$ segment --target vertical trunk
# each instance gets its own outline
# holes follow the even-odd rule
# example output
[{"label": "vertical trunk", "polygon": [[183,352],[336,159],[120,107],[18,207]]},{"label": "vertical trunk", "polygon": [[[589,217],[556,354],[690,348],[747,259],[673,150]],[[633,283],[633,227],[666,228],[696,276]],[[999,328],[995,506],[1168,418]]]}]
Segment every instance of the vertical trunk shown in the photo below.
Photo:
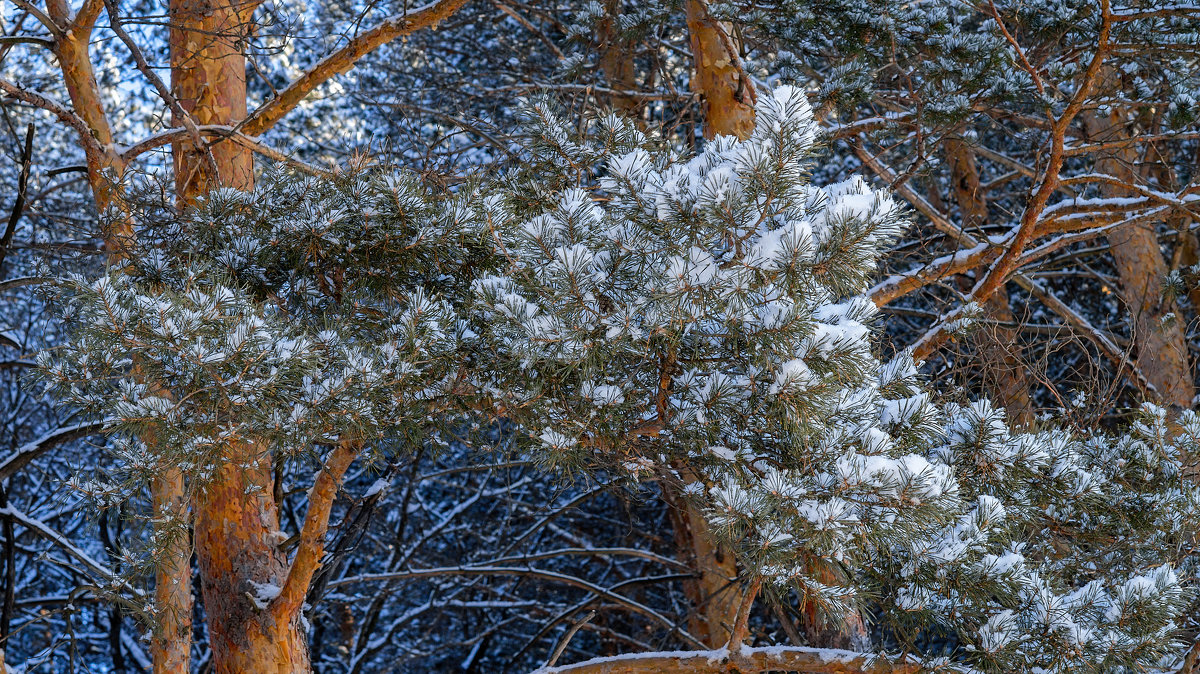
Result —
[{"label": "vertical trunk", "polygon": [[[195,523],[194,543],[199,563],[214,666],[217,674],[310,672],[306,633],[301,624],[301,611],[290,611],[281,617],[266,607],[287,579],[287,556],[277,547],[280,542],[278,511],[272,488],[271,459],[252,442],[231,442],[221,466],[209,482],[199,486],[194,497]],[[169,9],[171,24],[169,39],[173,94],[196,124],[234,125],[247,115],[245,60],[240,46],[248,28],[253,5],[237,0],[171,0]],[[230,141],[199,148],[190,137],[173,146],[177,196],[183,205],[220,186],[248,190],[253,188],[253,156],[248,150]]]},{"label": "vertical trunk", "polygon": [[619,23],[623,0],[608,0],[605,4],[605,16],[599,23],[597,36],[601,53],[599,63],[610,88],[616,91],[610,97],[610,104],[614,110],[631,115],[635,114],[639,106],[636,98],[624,93],[635,90],[636,85],[635,78],[633,44],[620,36]]},{"label": "vertical trunk", "polygon": [[[241,0],[171,0],[169,10],[171,28],[169,38],[173,93],[184,111],[191,115],[197,125],[233,125],[247,116],[246,80],[246,61],[240,46],[250,25],[250,15],[255,4]],[[192,139],[184,139],[173,146],[177,193],[182,201],[187,202],[218,186],[247,190],[253,187],[253,155],[249,150],[231,141],[213,143],[209,149],[197,148]]]},{"label": "vertical trunk", "polygon": [[[99,146],[98,150],[84,144],[88,179],[97,210],[101,212],[120,198],[114,181],[119,181],[126,167],[117,152],[111,126],[105,112],[89,49],[94,24],[102,5],[95,3],[80,9],[91,13],[85,16],[73,14],[67,0],[46,0],[47,14],[60,26],[75,25],[55,42],[55,51],[73,111],[84,123]],[[186,532],[169,534],[171,542],[155,572],[155,607],[159,620],[152,635],[150,647],[155,674],[185,674],[189,669],[192,621],[190,544]],[[186,522],[186,502],[182,474],[175,472],[156,481],[150,488],[155,516],[163,521]],[[105,233],[106,248],[116,260],[124,255],[121,245],[133,235],[132,223],[127,216],[115,220]],[[152,445],[153,438],[145,438]]]},{"label": "vertical trunk", "polygon": [[[1151,222],[1127,226],[1109,235],[1108,240],[1121,287],[1121,295],[1130,317],[1136,365],[1155,388],[1161,404],[1190,408],[1195,394],[1192,369],[1183,329],[1184,320],[1163,321],[1179,310],[1172,299],[1162,297],[1162,284],[1167,274],[1167,264],[1157,237],[1157,223]],[[1123,111],[1117,106],[1107,117],[1093,111],[1081,115],[1085,131],[1090,141],[1103,142],[1128,137]],[[1139,163],[1136,148],[1129,146],[1097,158],[1095,172],[1113,176],[1131,185],[1139,179],[1134,169]],[[1108,197],[1134,196],[1134,192],[1106,183],[1101,189],[1102,195]]]},{"label": "vertical trunk", "polygon": [[[822,647],[865,652],[872,650],[869,633],[862,615],[857,612],[848,613],[839,621],[832,621],[822,614],[815,602],[803,601],[801,608],[801,613],[806,637],[809,645]],[[826,563],[814,562],[811,566],[810,571],[816,580],[828,586],[841,586],[846,582],[841,571]]]},{"label": "vertical trunk", "polygon": [[[1034,420],[1034,411],[1027,382],[1028,376],[1018,351],[1019,331],[1010,325],[1017,323],[1010,307],[1007,293],[1002,286],[983,305],[984,318],[989,322],[985,329],[975,331],[972,335],[985,386],[992,397],[1005,407],[1010,420],[1019,426],[1026,426]],[[946,138],[944,145],[947,161],[951,174],[951,186],[962,217],[964,228],[971,229],[986,225],[988,218],[988,205],[982,190],[978,167],[971,147],[961,136],[951,135]]]},{"label": "vertical trunk", "polygon": [[202,580],[214,668],[216,674],[290,674],[310,671],[306,633],[301,624],[301,612],[295,611],[280,619],[267,605],[284,585],[288,570],[286,555],[277,547],[281,541],[277,507],[270,489],[271,477],[269,457],[259,456],[256,448],[250,443],[236,443],[230,446],[228,459],[209,483],[201,488],[195,498],[195,542]]},{"label": "vertical trunk", "polygon": [[726,27],[711,16],[707,0],[685,0],[686,20],[689,31],[694,63],[692,89],[703,97],[705,118],[705,137],[711,139],[718,135],[730,135],[743,139],[748,138],[755,125],[754,106],[756,99],[754,85],[741,67],[741,61]]},{"label": "vertical trunk", "polygon": [[[712,540],[704,515],[675,494],[666,494],[678,549],[694,572],[695,578],[683,586],[695,608],[689,618],[689,631],[713,648],[723,647],[728,641],[738,612],[739,594],[736,587],[737,567],[734,553]],[[711,16],[707,0],[686,0],[685,7],[694,64],[692,87],[704,100],[704,136],[711,139],[718,135],[732,135],[744,140],[754,129],[754,86],[739,68],[740,61],[726,28]]]},{"label": "vertical trunk", "polygon": [[733,553],[713,541],[703,514],[688,503],[668,485],[664,485],[665,496],[669,506],[675,541],[683,560],[695,576],[682,584],[684,591],[693,608],[688,617],[688,631],[711,648],[721,648],[728,643],[737,614],[739,599],[736,558]]},{"label": "vertical trunk", "polygon": [[187,502],[182,474],[176,470],[154,481],[150,488],[155,517],[160,521],[181,523],[182,531],[168,535],[169,546],[160,559],[155,572],[155,602],[158,620],[151,642],[151,652],[155,674],[186,674],[189,670],[192,625],[191,546],[186,528],[187,516]]}]

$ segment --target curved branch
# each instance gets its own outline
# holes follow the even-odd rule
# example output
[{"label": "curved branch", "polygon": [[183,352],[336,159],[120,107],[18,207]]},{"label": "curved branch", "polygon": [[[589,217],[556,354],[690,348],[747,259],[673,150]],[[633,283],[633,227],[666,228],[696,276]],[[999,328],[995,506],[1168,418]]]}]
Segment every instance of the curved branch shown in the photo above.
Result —
[{"label": "curved branch", "polygon": [[[241,132],[236,127],[225,125],[199,125],[194,128],[201,135],[230,140],[272,160],[289,164],[304,173],[317,177],[330,177],[331,172],[293,158],[263,143],[259,139],[248,136]],[[147,152],[169,144],[175,141],[192,137],[192,129],[177,128],[149,136],[126,148],[121,154],[122,160],[127,163],[132,162],[137,157]]]},{"label": "curved branch", "polygon": [[320,566],[324,550],[324,543],[329,524],[330,513],[342,480],[347,470],[361,451],[362,443],[354,440],[344,440],[339,442],[317,474],[309,494],[309,505],[301,531],[299,545],[279,595],[273,600],[270,609],[277,620],[289,620],[300,610],[314,574]]},{"label": "curved branch", "polygon": [[1059,118],[1054,121],[1051,137],[1051,150],[1041,183],[1031,197],[1022,215],[1020,226],[1005,252],[980,279],[970,293],[970,300],[984,302],[1001,287],[1017,269],[1025,248],[1037,234],[1038,224],[1050,197],[1058,187],[1060,178],[1059,174],[1065,159],[1065,137],[1068,129],[1094,88],[1109,48],[1109,41],[1112,19],[1109,0],[1101,0],[1101,22],[1096,50],[1084,74],[1079,87]]},{"label": "curved branch", "polygon": [[90,435],[102,432],[104,424],[99,422],[78,424],[54,430],[20,447],[0,460],[0,481],[7,479],[35,459],[57,446],[69,441]]},{"label": "curved branch", "polygon": [[89,154],[93,153],[97,156],[105,155],[105,150],[94,137],[91,130],[84,120],[56,101],[46,96],[24,89],[5,79],[0,79],[0,90],[12,97],[30,105],[49,112],[76,131],[80,137],[81,143]]}]

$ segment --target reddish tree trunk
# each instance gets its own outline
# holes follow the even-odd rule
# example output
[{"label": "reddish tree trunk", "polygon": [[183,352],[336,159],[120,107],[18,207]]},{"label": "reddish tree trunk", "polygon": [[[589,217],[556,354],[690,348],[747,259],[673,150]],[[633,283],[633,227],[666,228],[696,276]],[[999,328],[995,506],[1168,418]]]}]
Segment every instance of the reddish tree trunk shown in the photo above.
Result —
[{"label": "reddish tree trunk", "polygon": [[[237,0],[171,0],[169,44],[172,70],[172,90],[182,109],[190,115],[197,125],[233,125],[247,117],[246,78],[246,60],[239,46],[250,28],[250,13],[255,5]],[[218,186],[247,190],[253,187],[253,156],[250,150],[232,141],[213,142],[207,152],[186,138],[173,146],[177,193],[185,203]],[[182,125],[182,120],[174,119],[176,125]]]},{"label": "reddish tree trunk", "polygon": [[279,532],[278,510],[271,489],[270,458],[257,454],[253,445],[240,443],[231,447],[229,458],[208,485],[204,486],[195,497],[195,543],[203,584],[203,593],[215,673],[222,674],[260,673],[265,674],[301,673],[310,671],[306,631],[302,628],[299,610],[280,617],[269,609],[268,602],[285,583],[288,569],[286,556],[279,548],[283,537]]},{"label": "reddish tree trunk", "polygon": [[685,7],[694,63],[692,89],[703,97],[705,118],[704,137],[711,139],[718,135],[729,135],[744,139],[748,138],[754,128],[755,120],[754,106],[756,95],[753,84],[740,66],[740,58],[726,27],[711,16],[707,0],[687,0]]},{"label": "reddish tree trunk", "polygon": [[712,537],[703,514],[682,499],[678,494],[668,493],[667,498],[676,545],[684,563],[692,570],[693,577],[683,583],[684,592],[693,608],[688,617],[688,632],[711,648],[721,648],[727,644],[736,618],[740,596],[737,580],[737,564],[733,552],[717,544]]},{"label": "reddish tree trunk", "polygon": [[[1162,284],[1167,274],[1167,265],[1157,235],[1157,222],[1147,222],[1124,227],[1109,235],[1108,240],[1119,279],[1122,299],[1130,316],[1132,336],[1136,350],[1135,364],[1157,391],[1158,403],[1190,408],[1195,394],[1194,377],[1184,332],[1184,321],[1177,317],[1174,321],[1166,320],[1169,314],[1177,314],[1178,308],[1172,299],[1162,295]],[[1084,129],[1091,141],[1104,142],[1128,137],[1121,107],[1115,107],[1108,117],[1092,112],[1082,116]],[[1140,164],[1135,145],[1128,145],[1096,160],[1095,172],[1114,176],[1131,185],[1137,183],[1134,167]],[[1134,192],[1111,184],[1101,186],[1101,193],[1107,197],[1133,196]]]},{"label": "reddish tree trunk", "polygon": [[599,42],[600,56],[599,65],[609,85],[615,91],[610,96],[610,105],[616,110],[630,115],[635,114],[639,107],[637,98],[627,94],[636,88],[633,43],[621,37],[618,25],[621,12],[622,0],[607,0],[605,7],[605,17],[599,22],[597,38]]},{"label": "reddish tree trunk", "polygon": [[[271,460],[253,442],[232,442],[220,468],[207,484],[199,485],[194,498],[194,543],[199,563],[214,669],[218,674],[310,672],[307,638],[298,609],[281,616],[267,608],[276,588],[283,588],[288,570],[287,557],[280,548],[278,509],[272,490]],[[247,116],[245,59],[239,47],[249,28],[252,5],[228,0],[171,0],[170,7],[171,29],[169,38],[172,70],[172,93],[197,125],[235,125]],[[199,148],[193,138],[178,141],[173,148],[177,196],[185,205],[218,186],[246,190],[253,189],[253,156],[247,148],[228,140]]]}]

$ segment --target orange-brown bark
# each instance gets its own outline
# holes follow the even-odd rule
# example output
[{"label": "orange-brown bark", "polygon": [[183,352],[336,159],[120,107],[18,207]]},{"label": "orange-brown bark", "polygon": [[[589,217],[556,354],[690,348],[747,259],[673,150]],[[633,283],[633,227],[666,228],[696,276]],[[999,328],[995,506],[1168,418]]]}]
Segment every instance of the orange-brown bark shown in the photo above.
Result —
[{"label": "orange-brown bark", "polygon": [[188,507],[183,477],[179,471],[173,471],[158,478],[151,486],[151,495],[156,519],[183,527],[183,532],[170,532],[168,548],[164,551],[155,571],[155,603],[158,619],[151,641],[150,648],[155,674],[186,674],[189,670],[192,622],[191,545],[186,529]]},{"label": "orange-brown bark", "polygon": [[[1051,196],[1059,187],[1061,178],[1060,174],[1065,158],[1065,142],[1068,130],[1097,86],[1103,70],[1105,61],[1111,49],[1110,38],[1113,19],[1109,0],[1100,0],[1101,18],[1095,51],[1074,93],[1061,114],[1052,123],[1050,133],[1050,149],[1039,183],[1028,200],[1015,233],[1008,242],[1006,250],[977,283],[971,294],[973,300],[984,302],[1007,282],[1018,269],[1026,246],[1039,235],[1039,221]],[[914,356],[923,359],[925,355],[914,350]]]},{"label": "orange-brown bark", "polygon": [[310,672],[307,633],[302,624],[303,602],[314,573],[320,566],[331,508],[345,472],[358,454],[359,443],[343,442],[336,447],[315,478],[297,551],[290,565],[283,549],[277,503],[273,494],[270,457],[253,443],[232,443],[214,478],[200,489],[195,498],[195,544],[200,565],[215,673],[228,674],[247,672],[270,674]]},{"label": "orange-brown bark", "polygon": [[[247,116],[246,80],[246,60],[239,47],[249,28],[249,18],[255,4],[240,0],[171,0],[169,7],[170,24],[169,43],[172,72],[172,91],[181,108],[189,114],[197,125],[235,125]],[[250,189],[253,185],[253,154],[243,146],[230,142],[214,143],[205,148],[196,146],[195,140],[186,137],[176,141],[173,149],[177,195],[186,202],[218,186]],[[182,125],[182,120],[174,119],[175,125]]]},{"label": "orange-brown bark", "polygon": [[684,592],[693,607],[688,617],[688,631],[707,646],[719,648],[728,642],[736,619],[739,601],[736,558],[732,552],[714,541],[703,514],[674,493],[668,497],[675,542],[683,561],[695,576],[683,583]]},{"label": "orange-brown bark", "polygon": [[[78,130],[82,134],[85,130],[89,137],[82,140],[89,184],[92,190],[97,210],[102,211],[114,200],[114,183],[120,179],[126,167],[116,148],[111,125],[104,109],[101,93],[90,57],[89,46],[96,19],[103,4],[94,0],[85,3],[78,13],[73,13],[67,0],[46,0],[47,15],[64,31],[54,39],[53,47],[74,114],[86,128]],[[124,237],[129,236],[132,232],[129,222],[118,219],[108,237],[110,250]]]},{"label": "orange-brown bark", "polygon": [[272,604],[272,610],[281,618],[300,611],[311,581],[321,562],[331,509],[343,477],[359,453],[361,443],[346,440],[339,443],[319,472],[309,493],[308,509],[300,534],[300,541],[278,599]]},{"label": "orange-brown bark", "polygon": [[464,5],[467,0],[438,0],[429,4],[403,14],[389,17],[361,32],[336,52],[318,62],[315,66],[257,109],[242,127],[245,133],[252,136],[258,135],[270,128],[304,100],[314,89],[333,78],[350,70],[358,60],[386,43],[425,28],[435,28]]},{"label": "orange-brown bark", "polygon": [[[1121,287],[1121,295],[1131,320],[1136,365],[1154,387],[1160,403],[1190,408],[1195,395],[1194,376],[1181,320],[1167,321],[1168,314],[1178,313],[1178,308],[1172,298],[1162,295],[1162,285],[1168,270],[1157,236],[1157,221],[1126,226],[1109,235],[1108,240]],[[1135,168],[1139,163],[1136,145],[1122,145],[1096,160],[1095,172],[1116,177],[1132,187],[1139,180]],[[1101,142],[1120,140],[1128,136],[1121,107],[1115,107],[1107,117],[1092,112],[1083,116],[1083,126],[1090,140]],[[1112,183],[1103,183],[1100,189],[1102,195],[1109,197],[1133,196],[1133,191]],[[1109,72],[1107,77],[1117,77],[1117,73]]]},{"label": "orange-brown bark", "polygon": [[754,108],[756,97],[754,85],[742,67],[740,57],[727,29],[711,15],[707,0],[686,0],[685,7],[694,64],[692,89],[702,96],[705,116],[704,137],[711,139],[718,135],[731,135],[745,140],[753,130],[755,121]]},{"label": "orange-brown bark", "polygon": [[254,444],[233,442],[210,483],[202,486],[194,496],[195,520],[194,542],[199,563],[214,669],[219,674],[239,674],[248,672],[275,674],[308,672],[310,668],[306,631],[301,627],[299,611],[282,617],[267,609],[276,589],[282,586],[287,573],[287,557],[280,547],[278,510],[272,494],[270,460]]},{"label": "orange-brown bark", "polygon": [[[686,0],[685,7],[694,64],[692,88],[703,97],[704,105],[704,136],[710,139],[720,135],[729,135],[747,139],[755,126],[754,105],[756,98],[754,86],[740,66],[740,59],[725,27],[712,17],[706,0]],[[677,548],[696,576],[684,585],[685,593],[695,607],[689,617],[689,632],[705,643],[717,649],[728,642],[737,614],[739,600],[736,583],[737,567],[735,554],[714,541],[703,514],[674,494],[668,494]]]},{"label": "orange-brown bark", "polygon": [[633,45],[631,41],[622,38],[618,27],[622,4],[621,0],[608,0],[605,4],[605,15],[598,24],[597,31],[600,53],[599,66],[614,93],[610,94],[609,102],[613,109],[629,114],[634,114],[639,106],[636,97],[629,95],[636,88]]},{"label": "orange-brown bark", "polygon": [[[826,648],[845,649],[864,652],[870,648],[870,638],[865,621],[860,612],[851,612],[837,620],[832,620],[820,610],[817,602],[803,599],[800,609],[804,631],[809,645]],[[810,572],[817,581],[828,586],[844,585],[845,579],[841,571],[826,562],[815,560],[810,564]]]}]

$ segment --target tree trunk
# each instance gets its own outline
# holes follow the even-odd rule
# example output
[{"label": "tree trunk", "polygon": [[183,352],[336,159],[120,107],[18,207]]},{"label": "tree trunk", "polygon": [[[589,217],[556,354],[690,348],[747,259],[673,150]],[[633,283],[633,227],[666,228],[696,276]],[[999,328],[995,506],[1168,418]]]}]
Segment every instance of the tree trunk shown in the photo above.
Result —
[{"label": "tree trunk", "polygon": [[[88,179],[98,211],[103,212],[113,199],[112,180],[120,178],[125,168],[117,154],[112,129],[103,106],[103,101],[90,57],[89,48],[96,15],[80,16],[73,13],[67,0],[46,0],[47,13],[59,26],[76,26],[55,41],[54,49],[73,110],[90,132],[99,147],[89,147],[88,143],[82,143],[85,153]],[[128,223],[117,222],[120,231],[109,234],[129,235]],[[94,3],[92,10],[97,14],[102,4]]]},{"label": "tree trunk", "polygon": [[728,643],[737,614],[739,601],[736,558],[732,552],[714,542],[703,514],[688,503],[668,485],[664,484],[665,496],[669,507],[675,542],[683,560],[695,576],[683,583],[684,592],[693,608],[688,617],[688,632],[711,648],[721,648]]},{"label": "tree trunk", "polygon": [[741,66],[741,61],[727,28],[711,16],[707,0],[686,0],[686,20],[689,31],[694,63],[692,89],[703,97],[705,118],[704,134],[709,140],[718,135],[728,135],[746,139],[754,129],[756,92],[753,84]]},{"label": "tree trunk", "polygon": [[202,486],[195,498],[195,544],[199,561],[214,667],[217,674],[286,674],[310,672],[306,630],[302,626],[299,610],[279,619],[267,606],[285,584],[288,570],[286,555],[278,547],[284,537],[279,534],[278,509],[271,490],[271,464],[268,456],[255,456],[257,449],[247,442],[231,445],[228,458],[209,484]]},{"label": "tree trunk", "polygon": [[[1107,236],[1119,279],[1121,295],[1130,317],[1136,365],[1156,391],[1159,404],[1190,408],[1195,394],[1192,369],[1184,333],[1184,321],[1177,317],[1175,321],[1163,320],[1179,311],[1174,301],[1162,295],[1162,284],[1167,274],[1167,264],[1158,240],[1156,222],[1148,222],[1124,227]],[[1103,142],[1129,137],[1122,109],[1116,106],[1107,117],[1094,112],[1082,113],[1083,126],[1090,142]],[[1113,176],[1130,185],[1135,184],[1138,178],[1134,168],[1139,162],[1135,146],[1129,145],[1099,158],[1095,164],[1095,172]],[[1134,192],[1111,184],[1103,184],[1100,193],[1107,198],[1133,196]]]},{"label": "tree trunk", "polygon": [[[816,602],[804,600],[801,606],[805,636],[810,646],[838,649],[860,652],[870,652],[872,649],[869,632],[861,613],[855,611],[843,616],[840,621],[832,621],[820,611]],[[810,571],[817,581],[829,586],[844,585],[846,581],[842,572],[827,564],[814,563],[810,565]]]},{"label": "tree trunk", "polygon": [[162,553],[155,570],[155,604],[158,621],[151,639],[151,653],[155,674],[188,674],[190,658],[192,619],[191,546],[187,531],[187,502],[182,474],[176,470],[155,480],[151,487],[151,494],[155,516],[159,521],[172,522],[183,530],[168,533],[169,548]]},{"label": "tree trunk", "polygon": [[[273,495],[270,457],[251,441],[231,442],[219,469],[208,483],[197,486],[194,497],[195,528],[194,542],[199,564],[214,667],[216,674],[288,674],[311,671],[306,635],[299,609],[281,617],[267,607],[285,582],[288,571],[287,557],[280,549],[278,506]],[[172,71],[172,92],[181,107],[197,125],[235,125],[247,116],[245,61],[240,46],[250,24],[251,4],[238,4],[238,0],[171,0],[169,41]],[[178,141],[173,148],[177,195],[181,204],[188,204],[212,189],[225,186],[246,191],[253,188],[253,156],[249,150],[235,142],[217,142],[203,148],[193,138]]]},{"label": "tree trunk", "polygon": [[[728,642],[738,612],[737,565],[734,553],[713,541],[704,516],[677,494],[670,493],[671,487],[664,485],[665,497],[670,507],[675,540],[680,553],[696,575],[694,579],[683,584],[685,592],[695,608],[689,616],[689,632],[713,648],[720,648]],[[739,68],[740,61],[726,28],[711,16],[707,0],[686,0],[685,7],[694,63],[692,87],[704,100],[704,136],[711,139],[718,135],[731,135],[745,140],[754,129],[754,85]]]},{"label": "tree trunk", "polygon": [[[171,0],[169,45],[172,71],[172,90],[182,109],[190,115],[197,125],[233,125],[247,117],[246,78],[246,61],[240,46],[250,27],[250,14],[255,4],[236,0]],[[182,201],[189,202],[217,186],[248,190],[253,188],[253,154],[246,147],[231,141],[213,143],[208,150],[196,147],[194,139],[186,139],[176,143],[173,148],[177,193]],[[174,123],[182,126],[182,120],[175,118]]]},{"label": "tree trunk", "polygon": [[[46,0],[47,14],[60,26],[73,26],[55,41],[54,49],[74,113],[85,125],[96,145],[81,141],[85,154],[88,180],[97,210],[102,212],[121,197],[116,189],[126,167],[118,154],[89,52],[90,38],[103,3],[86,3],[76,15],[65,0]],[[164,551],[155,572],[155,606],[158,622],[151,637],[150,650],[155,674],[185,674],[189,671],[192,619],[190,544],[186,532],[168,532],[169,548]],[[186,500],[182,475],[176,472],[163,476],[150,486],[152,504],[156,518],[175,523],[186,522]],[[104,231],[106,248],[117,261],[124,256],[123,244],[133,235],[132,223],[128,217],[119,217]],[[153,444],[153,438],[143,438],[149,444]]]},{"label": "tree trunk", "polygon": [[[1029,378],[1018,350],[1019,331],[1013,326],[1016,322],[1006,290],[1002,287],[983,303],[983,316],[987,323],[985,327],[971,333],[984,384],[991,397],[1004,406],[1011,421],[1019,426],[1026,426],[1034,420],[1034,411],[1028,384]],[[979,171],[972,148],[960,135],[950,135],[945,139],[944,148],[951,177],[951,186],[960,211],[963,227],[968,230],[981,227],[987,223],[989,215],[986,198],[982,191]]]},{"label": "tree trunk", "polygon": [[613,109],[626,114],[633,115],[638,111],[639,105],[637,98],[626,93],[636,89],[633,43],[620,35],[619,22],[622,6],[622,0],[608,0],[605,4],[605,16],[599,23],[597,36],[600,53],[599,66],[614,93],[610,94],[609,102]]}]

